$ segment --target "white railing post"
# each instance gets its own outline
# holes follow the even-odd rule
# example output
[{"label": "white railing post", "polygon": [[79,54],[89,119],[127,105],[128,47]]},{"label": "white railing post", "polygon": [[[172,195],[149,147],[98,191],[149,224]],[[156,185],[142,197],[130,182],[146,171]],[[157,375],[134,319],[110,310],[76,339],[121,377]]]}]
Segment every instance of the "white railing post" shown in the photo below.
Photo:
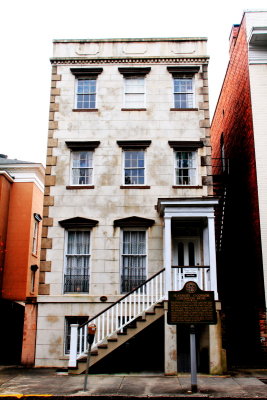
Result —
[{"label": "white railing post", "polygon": [[70,352],[69,363],[69,367],[76,367],[77,363],[77,358],[78,332],[78,324],[71,324],[70,346]]},{"label": "white railing post", "polygon": [[164,257],[165,277],[165,295],[167,298],[168,294],[167,292],[172,290],[172,284],[171,253],[171,217],[164,217]]},{"label": "white railing post", "polygon": [[218,300],[217,283],[217,279],[216,258],[216,251],[215,236],[214,217],[208,217],[208,231],[209,247],[209,251],[210,271],[210,279],[211,291],[214,291],[214,294],[215,300]]}]

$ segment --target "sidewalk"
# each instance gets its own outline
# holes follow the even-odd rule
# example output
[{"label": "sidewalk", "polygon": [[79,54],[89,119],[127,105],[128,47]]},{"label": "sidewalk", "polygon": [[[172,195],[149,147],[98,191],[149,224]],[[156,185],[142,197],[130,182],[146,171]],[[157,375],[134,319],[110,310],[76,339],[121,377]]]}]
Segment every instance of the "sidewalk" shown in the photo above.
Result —
[{"label": "sidewalk", "polygon": [[0,396],[12,399],[12,397],[23,398],[30,395],[31,399],[44,397],[44,395],[56,396],[53,399],[63,399],[71,395],[73,400],[82,396],[93,397],[105,397],[115,400],[131,397],[131,399],[140,398],[166,398],[170,399],[179,397],[192,399],[201,397],[210,398],[260,398],[267,399],[267,370],[240,371],[226,376],[215,376],[198,374],[198,393],[190,393],[191,387],[191,378],[190,374],[180,374],[176,376],[152,375],[89,375],[88,380],[87,391],[83,393],[84,375],[67,375],[63,373],[57,373],[55,369],[26,369],[18,367],[1,367],[0,369]]}]

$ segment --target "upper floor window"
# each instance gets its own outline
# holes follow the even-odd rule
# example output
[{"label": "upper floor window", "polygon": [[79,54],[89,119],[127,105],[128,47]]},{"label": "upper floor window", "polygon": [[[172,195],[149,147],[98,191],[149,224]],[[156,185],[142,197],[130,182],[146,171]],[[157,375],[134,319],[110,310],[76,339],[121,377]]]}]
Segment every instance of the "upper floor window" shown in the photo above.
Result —
[{"label": "upper floor window", "polygon": [[123,75],[124,79],[124,106],[123,110],[145,110],[145,77],[150,71],[151,67],[120,67],[119,72]]},{"label": "upper floor window", "polygon": [[174,107],[179,109],[194,108],[194,95],[193,78],[187,77],[184,77],[180,78],[174,78],[173,82],[174,86]]},{"label": "upper floor window", "polygon": [[174,149],[174,168],[175,182],[174,186],[199,186],[198,171],[199,158],[198,152],[198,148],[203,147],[203,141],[168,141],[169,145]]},{"label": "upper floor window", "polygon": [[127,185],[144,185],[145,183],[145,152],[142,150],[138,151],[134,151],[128,150],[124,152],[124,184]]},{"label": "upper floor window", "polygon": [[97,94],[97,78],[99,74],[103,71],[103,68],[70,68],[72,74],[75,75],[76,80],[75,99],[75,106],[74,110],[78,111],[95,110],[97,109],[97,104],[96,106],[97,100],[96,96]]},{"label": "upper floor window", "polygon": [[123,184],[122,188],[129,186],[134,187],[149,188],[149,186],[145,186],[146,181],[145,150],[150,144],[152,142],[149,140],[133,141],[129,141],[117,141],[117,143],[123,150]]},{"label": "upper floor window", "polygon": [[196,185],[196,152],[190,151],[178,151],[176,152],[175,153],[175,184],[178,185]]},{"label": "upper floor window", "polygon": [[145,106],[145,79],[142,77],[128,77],[124,79],[125,87],[124,102],[124,106],[127,108],[144,108]]},{"label": "upper floor window", "polygon": [[199,72],[200,66],[176,66],[174,67],[167,67],[168,72],[172,73],[173,81],[173,106],[172,110],[195,110],[195,75]]},{"label": "upper floor window", "polygon": [[67,147],[71,149],[70,172],[70,186],[67,186],[67,189],[88,188],[93,188],[93,157],[95,148],[99,146],[100,142],[98,141],[83,141],[85,142],[77,141],[66,141]]},{"label": "upper floor window", "polygon": [[93,152],[91,151],[73,151],[72,154],[71,180],[71,184],[74,185],[92,185],[93,169]]},{"label": "upper floor window", "polygon": [[81,78],[83,79],[77,79],[76,94],[76,108],[79,109],[95,109],[96,107],[96,79],[90,78],[92,79]]}]

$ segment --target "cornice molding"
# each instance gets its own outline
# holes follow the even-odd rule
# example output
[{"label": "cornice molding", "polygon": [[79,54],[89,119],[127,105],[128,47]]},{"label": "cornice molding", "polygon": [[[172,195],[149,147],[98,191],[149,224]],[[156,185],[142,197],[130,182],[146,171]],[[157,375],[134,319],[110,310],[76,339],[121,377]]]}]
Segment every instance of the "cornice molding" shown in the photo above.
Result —
[{"label": "cornice molding", "polygon": [[191,64],[195,63],[202,64],[207,64],[210,56],[196,56],[192,57],[184,56],[185,57],[179,56],[181,57],[151,57],[129,58],[112,58],[114,57],[106,58],[87,58],[67,57],[69,58],[57,57],[51,58],[50,61],[52,65],[59,65],[63,64],[68,65],[73,65],[102,64],[137,64],[150,63],[155,64],[159,63],[166,64],[175,64],[180,63]]}]

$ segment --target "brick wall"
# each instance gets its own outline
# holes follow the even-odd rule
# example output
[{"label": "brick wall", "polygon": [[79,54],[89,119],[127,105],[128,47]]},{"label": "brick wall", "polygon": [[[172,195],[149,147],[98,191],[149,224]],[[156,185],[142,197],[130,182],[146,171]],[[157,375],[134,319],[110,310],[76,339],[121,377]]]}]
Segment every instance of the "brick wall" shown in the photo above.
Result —
[{"label": "brick wall", "polygon": [[263,287],[260,230],[254,143],[249,77],[247,46],[245,21],[243,21],[236,36],[237,27],[235,26],[234,42],[230,45],[231,52],[229,64],[212,123],[211,131],[212,157],[221,157],[220,140],[223,133],[225,154],[229,161],[229,175],[227,183],[227,192],[222,247],[221,251],[218,256],[219,282],[219,288],[225,314],[225,338],[228,349],[228,359],[231,365],[241,365],[261,363],[262,356],[260,348],[259,315],[259,310],[264,307],[264,291]]}]

